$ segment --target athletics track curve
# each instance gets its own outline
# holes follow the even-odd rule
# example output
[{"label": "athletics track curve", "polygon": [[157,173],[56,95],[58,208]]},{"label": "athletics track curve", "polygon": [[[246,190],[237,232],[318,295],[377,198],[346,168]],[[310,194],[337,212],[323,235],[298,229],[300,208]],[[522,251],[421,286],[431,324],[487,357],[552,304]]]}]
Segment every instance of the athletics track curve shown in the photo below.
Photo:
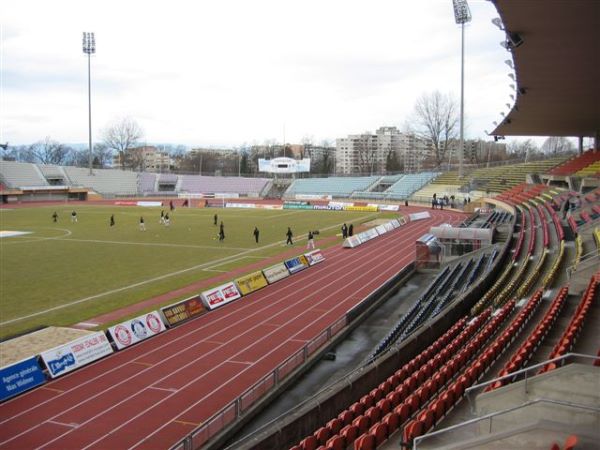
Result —
[{"label": "athletics track curve", "polygon": [[166,449],[185,436],[263,377],[346,313],[380,285],[414,260],[414,242],[432,226],[442,223],[458,223],[464,218],[463,214],[450,211],[431,210],[433,218],[412,222],[354,249],[344,249],[339,246],[326,250],[324,262],[221,308],[55,380],[0,405],[0,449],[42,448],[47,449],[113,449],[117,448]]}]

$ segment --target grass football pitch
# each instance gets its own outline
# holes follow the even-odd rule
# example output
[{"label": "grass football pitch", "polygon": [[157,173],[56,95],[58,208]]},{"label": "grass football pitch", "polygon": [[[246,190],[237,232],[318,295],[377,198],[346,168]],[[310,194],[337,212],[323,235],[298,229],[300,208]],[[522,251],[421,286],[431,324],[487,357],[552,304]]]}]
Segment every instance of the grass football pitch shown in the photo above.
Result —
[{"label": "grass football pitch", "polygon": [[[292,228],[298,254],[304,252],[306,244],[305,235],[310,230],[320,230],[316,240],[317,248],[321,238],[338,234],[342,223],[358,225],[378,217],[398,217],[394,214],[341,211],[330,211],[194,208],[178,208],[170,214],[171,222],[169,228],[159,223],[161,208],[142,207],[66,205],[10,209],[0,209],[0,230],[30,233],[17,236],[0,238],[0,340],[44,326],[68,326],[116,309],[139,302],[230,270],[263,260],[284,251],[285,234],[288,226]],[[218,227],[213,225],[214,213],[224,223],[225,241],[218,241]],[[253,233],[255,225],[260,231],[260,242],[255,244]],[[77,210],[78,223],[71,223],[71,210]],[[139,227],[140,216],[144,216],[146,231],[142,232]],[[114,213],[115,225],[109,226],[110,215]],[[52,217],[55,210],[59,220],[54,224]]]}]

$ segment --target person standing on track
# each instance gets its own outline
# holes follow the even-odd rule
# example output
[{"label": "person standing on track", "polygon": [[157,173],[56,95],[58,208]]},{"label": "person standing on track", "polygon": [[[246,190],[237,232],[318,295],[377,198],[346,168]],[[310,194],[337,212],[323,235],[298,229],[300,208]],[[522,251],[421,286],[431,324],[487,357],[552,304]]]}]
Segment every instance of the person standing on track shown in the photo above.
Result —
[{"label": "person standing on track", "polygon": [[286,234],[287,239],[286,241],[286,245],[293,245],[293,243],[292,239],[293,235],[292,231],[290,227],[288,227]]},{"label": "person standing on track", "polygon": [[350,224],[348,230],[348,236],[353,236],[353,224]]},{"label": "person standing on track", "polygon": [[259,233],[260,233],[257,227],[255,226],[253,233],[255,240],[255,241],[258,245],[259,241]]},{"label": "person standing on track", "polygon": [[311,231],[308,232],[307,245],[307,249],[313,249],[315,248],[314,237],[313,232]]}]

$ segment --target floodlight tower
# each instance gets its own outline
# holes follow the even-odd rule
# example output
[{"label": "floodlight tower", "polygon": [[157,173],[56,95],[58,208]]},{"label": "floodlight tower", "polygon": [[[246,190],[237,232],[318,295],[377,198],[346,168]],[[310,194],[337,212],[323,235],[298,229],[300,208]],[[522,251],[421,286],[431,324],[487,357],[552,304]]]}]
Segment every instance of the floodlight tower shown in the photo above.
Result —
[{"label": "floodlight tower", "polygon": [[96,48],[95,41],[95,37],[93,32],[83,32],[83,41],[82,46],[84,54],[87,54],[88,58],[88,115],[89,119],[88,123],[89,127],[89,174],[93,176],[92,167],[92,136],[91,113],[91,62],[90,62],[92,54],[95,54]]},{"label": "floodlight tower", "polygon": [[458,156],[459,160],[459,170],[458,175],[461,179],[463,175],[463,163],[464,141],[464,29],[465,23],[471,22],[471,14],[466,0],[453,0],[454,15],[456,23],[461,25],[461,90],[460,113],[460,139]]}]

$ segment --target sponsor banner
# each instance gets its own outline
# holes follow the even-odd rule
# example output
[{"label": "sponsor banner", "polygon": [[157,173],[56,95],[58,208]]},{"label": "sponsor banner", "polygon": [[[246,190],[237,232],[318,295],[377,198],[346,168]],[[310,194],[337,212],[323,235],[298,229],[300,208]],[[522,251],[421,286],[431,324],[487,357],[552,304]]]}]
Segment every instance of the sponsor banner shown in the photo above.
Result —
[{"label": "sponsor banner", "polygon": [[353,248],[361,244],[362,243],[360,238],[359,235],[355,235],[348,237],[344,242],[343,247],[348,248]]},{"label": "sponsor banner", "polygon": [[346,202],[330,201],[327,205],[333,208],[339,208],[337,207],[343,208],[347,207],[354,206],[354,203],[352,202]]},{"label": "sponsor banner", "polygon": [[303,254],[311,267],[312,266],[316,264],[325,260],[324,256],[321,251],[320,249],[316,249],[308,253]]},{"label": "sponsor banner", "polygon": [[300,256],[283,261],[285,265],[290,273],[293,274],[307,268],[309,264],[304,255],[300,255]]},{"label": "sponsor banner", "polygon": [[137,202],[133,201],[117,201],[113,203],[118,206],[137,206]]},{"label": "sponsor banner", "polygon": [[[311,207],[315,210],[334,210],[336,208],[327,205],[314,205]],[[342,207],[340,206],[339,207],[335,207],[338,209],[336,210],[342,210]]]},{"label": "sponsor banner", "polygon": [[255,204],[255,208],[258,209],[280,210],[283,209],[283,207],[282,205],[264,204]]},{"label": "sponsor banner", "polygon": [[295,198],[299,200],[331,200],[333,196],[329,195],[309,194],[295,194]]},{"label": "sponsor banner", "polygon": [[253,203],[243,203],[227,202],[225,205],[226,208],[246,208],[251,209],[256,207],[257,206]]},{"label": "sponsor banner", "polygon": [[401,226],[400,222],[396,219],[394,219],[389,223],[395,228],[399,228]]},{"label": "sponsor banner", "polygon": [[367,230],[360,233],[359,234],[361,242],[363,243],[367,241],[377,237],[379,235],[378,234],[375,228],[372,228]]},{"label": "sponsor banner", "polygon": [[387,232],[389,232],[395,229],[394,224],[393,226],[392,222],[386,222],[386,223],[382,225],[384,226]]},{"label": "sponsor banner", "polygon": [[138,317],[121,323],[108,329],[109,334],[119,350],[141,341],[162,332],[166,330],[165,326],[157,311],[154,311]]},{"label": "sponsor banner", "polygon": [[[316,209],[318,208],[311,206],[313,205],[306,204],[300,205],[302,204],[284,204],[282,209],[288,209],[307,210],[311,210]],[[324,209],[328,209],[326,206],[325,208],[321,208]]]},{"label": "sponsor banner", "polygon": [[269,284],[271,284],[275,282],[285,278],[289,276],[290,274],[287,268],[283,262],[278,264],[274,265],[264,269],[262,271]]},{"label": "sponsor banner", "polygon": [[375,227],[375,229],[379,236],[380,235],[385,234],[388,230],[384,224],[382,224]]},{"label": "sponsor banner", "polygon": [[261,271],[256,271],[245,276],[237,278],[234,281],[239,291],[242,295],[246,295],[250,293],[260,289],[268,285],[267,280]]},{"label": "sponsor banner", "polygon": [[214,193],[214,198],[239,198],[239,193]]},{"label": "sponsor banner", "polygon": [[289,201],[284,201],[284,205],[307,205],[310,204],[306,201],[291,201],[287,200]]},{"label": "sponsor banner", "polygon": [[391,211],[396,212],[400,210],[399,205],[390,205],[384,204],[386,205],[373,205],[378,207],[379,211]]},{"label": "sponsor banner", "polygon": [[343,209],[345,211],[353,211],[372,212],[377,212],[378,208],[375,206],[344,206]]},{"label": "sponsor banner", "polygon": [[162,202],[156,201],[138,201],[137,204],[137,206],[148,207],[158,207],[162,206]]},{"label": "sponsor banner", "polygon": [[102,332],[98,332],[80,338],[63,345],[44,352],[40,354],[51,378],[55,378],[99,359],[113,352],[113,349],[106,335]]},{"label": "sponsor banner", "polygon": [[161,307],[161,312],[166,321],[169,326],[173,326],[191,318],[197,316],[204,314],[206,310],[199,296],[195,296],[162,308]]},{"label": "sponsor banner", "polygon": [[202,292],[200,296],[205,306],[210,310],[214,309],[242,297],[236,286],[233,282],[229,282],[206,291]]},{"label": "sponsor banner", "polygon": [[34,356],[0,369],[0,402],[40,385],[46,382],[46,378],[35,356]]},{"label": "sponsor banner", "polygon": [[428,219],[429,218],[431,217],[429,212],[425,211],[426,212],[422,212],[409,214],[409,219],[410,217],[411,221]]}]

